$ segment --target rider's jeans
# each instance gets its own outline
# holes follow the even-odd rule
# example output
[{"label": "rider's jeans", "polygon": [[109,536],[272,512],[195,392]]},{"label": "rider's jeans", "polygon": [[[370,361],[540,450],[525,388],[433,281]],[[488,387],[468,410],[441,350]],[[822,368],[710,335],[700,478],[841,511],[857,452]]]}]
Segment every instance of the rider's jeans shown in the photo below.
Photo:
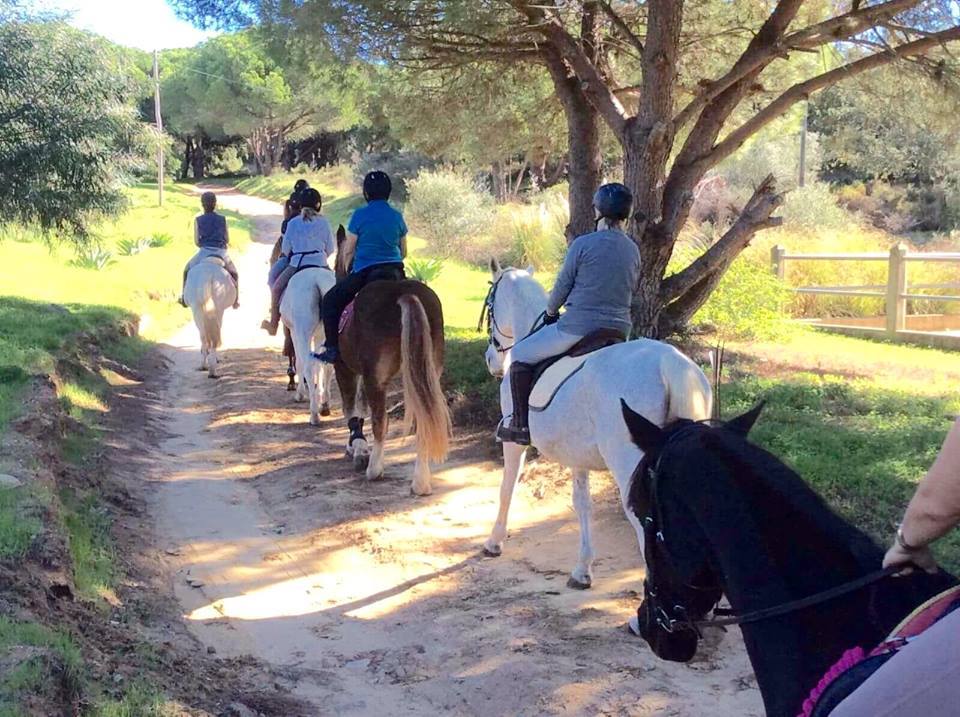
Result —
[{"label": "rider's jeans", "polygon": [[544,327],[523,339],[514,346],[511,351],[511,362],[534,365],[544,360],[563,353],[570,349],[584,337],[564,332],[559,329],[555,323]]},{"label": "rider's jeans", "polygon": [[852,694],[831,712],[831,717],[951,717],[960,713],[960,609],[940,620],[904,647],[873,674]]}]

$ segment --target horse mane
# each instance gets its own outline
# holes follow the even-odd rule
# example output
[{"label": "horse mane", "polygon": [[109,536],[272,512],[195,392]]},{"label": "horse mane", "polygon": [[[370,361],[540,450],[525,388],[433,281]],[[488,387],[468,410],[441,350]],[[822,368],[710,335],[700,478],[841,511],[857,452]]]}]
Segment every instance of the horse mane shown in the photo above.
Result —
[{"label": "horse mane", "polygon": [[[829,556],[838,571],[857,574],[874,569],[881,563],[882,550],[868,535],[836,513],[825,501],[799,474],[770,452],[750,442],[736,431],[720,426],[695,432],[691,437],[681,442],[691,444],[683,451],[678,472],[703,476],[705,466],[710,466],[709,472],[718,490],[739,490],[769,550],[773,552],[778,563],[785,560],[800,559],[806,554]],[[800,532],[803,536],[801,544],[776,544],[792,532]],[[801,574],[793,577],[802,582],[805,576]]]}]

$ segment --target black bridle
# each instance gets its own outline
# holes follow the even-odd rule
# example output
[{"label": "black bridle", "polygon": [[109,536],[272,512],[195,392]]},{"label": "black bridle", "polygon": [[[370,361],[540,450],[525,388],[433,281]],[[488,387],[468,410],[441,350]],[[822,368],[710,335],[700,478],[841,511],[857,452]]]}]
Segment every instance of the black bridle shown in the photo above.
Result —
[{"label": "black bridle", "polygon": [[[519,270],[513,268],[504,270],[496,280],[489,282],[490,286],[482,306],[477,328],[478,333],[486,327],[489,343],[499,353],[504,353],[512,349],[518,341],[533,333],[542,326],[541,322],[546,314],[545,310],[539,314],[527,334],[518,338],[504,331],[497,323],[494,310],[497,291],[500,283],[507,274]],[[507,339],[514,340],[509,346],[503,346],[497,338],[496,332]]]},{"label": "black bridle", "polygon": [[[861,589],[902,570],[902,566],[893,566],[875,571],[839,585],[805,597],[777,605],[745,613],[738,613],[731,609],[714,607],[712,611],[715,617],[711,619],[692,619],[685,605],[677,601],[671,608],[665,608],[660,602],[657,595],[654,568],[655,560],[647,560],[647,577],[644,582],[645,595],[659,628],[669,633],[681,630],[692,631],[700,635],[700,628],[748,624],[788,614],[826,602]],[[692,423],[673,433],[661,449],[656,462],[647,472],[649,504],[648,513],[643,520],[645,544],[651,546],[651,552],[658,548],[669,558],[661,509],[658,499],[658,489],[663,459],[669,447],[691,433],[693,429],[709,424],[710,420]],[[700,592],[719,591],[719,586],[699,586],[691,584],[683,584],[686,589]]]}]

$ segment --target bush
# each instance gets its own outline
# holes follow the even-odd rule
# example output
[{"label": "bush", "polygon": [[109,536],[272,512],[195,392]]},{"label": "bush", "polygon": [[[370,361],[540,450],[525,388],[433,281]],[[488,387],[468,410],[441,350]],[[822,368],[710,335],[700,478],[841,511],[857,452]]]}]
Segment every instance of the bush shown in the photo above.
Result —
[{"label": "bush", "polygon": [[441,273],[443,265],[440,259],[434,258],[427,258],[423,259],[410,259],[405,262],[406,272],[409,278],[425,283],[429,283],[435,280]]},{"label": "bush", "polygon": [[70,261],[69,265],[77,268],[101,270],[115,263],[112,253],[106,250],[95,247],[90,248],[78,251],[76,258]]},{"label": "bush", "polygon": [[169,245],[173,240],[172,236],[168,233],[156,232],[149,237],[149,246],[152,248],[160,248]]},{"label": "bush", "polygon": [[[692,323],[710,325],[722,339],[757,340],[779,338],[789,332],[790,327],[785,309],[791,295],[789,289],[771,271],[768,263],[759,261],[749,256],[740,256],[734,261],[704,306],[695,314]],[[695,257],[694,252],[681,250],[677,258],[686,264]]]},{"label": "bush", "polygon": [[855,224],[850,214],[841,207],[827,184],[820,182],[811,182],[786,193],[784,204],[779,214],[783,217],[785,224],[798,228],[814,230],[845,228]]},{"label": "bush", "polygon": [[407,201],[410,195],[411,183],[426,169],[431,169],[437,166],[437,162],[419,153],[406,151],[397,152],[378,152],[361,155],[355,166],[355,176],[357,185],[361,187],[364,176],[370,171],[379,170],[386,172],[391,178],[393,185],[392,199],[401,202]]},{"label": "bush", "polygon": [[147,237],[137,239],[124,239],[118,242],[117,247],[118,253],[123,256],[132,256],[143,252],[152,247],[151,239]]},{"label": "bush", "polygon": [[441,257],[466,258],[467,248],[491,222],[493,211],[493,203],[490,195],[477,191],[470,179],[452,170],[437,170],[422,173],[409,183],[410,197],[408,207],[408,216],[417,233],[425,239],[430,252]]},{"label": "bush", "polygon": [[553,201],[551,207],[545,202],[536,207],[524,207],[522,211],[515,212],[512,224],[513,252],[517,265],[533,265],[536,269],[549,270],[557,268],[563,260],[567,246],[566,238],[564,233],[569,214],[565,202],[562,206]]}]

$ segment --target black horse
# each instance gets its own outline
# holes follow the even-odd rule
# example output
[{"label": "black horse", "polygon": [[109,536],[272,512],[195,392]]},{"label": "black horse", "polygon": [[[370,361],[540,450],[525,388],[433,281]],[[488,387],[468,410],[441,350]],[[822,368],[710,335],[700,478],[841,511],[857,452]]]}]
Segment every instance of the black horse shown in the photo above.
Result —
[{"label": "black horse", "polygon": [[[770,453],[745,440],[759,413],[760,407],[725,424],[711,426],[682,419],[661,429],[620,402],[631,436],[644,455],[631,480],[630,506],[646,527],[645,556],[647,567],[644,600],[639,608],[636,628],[660,658],[686,662],[694,656],[704,619],[724,594],[735,615],[749,615],[860,581],[880,568],[884,552],[865,534],[837,515],[795,472]],[[768,716],[796,717],[804,699],[845,650],[858,645],[868,651],[880,643],[913,608],[957,582],[944,571],[934,575],[916,571],[905,577],[879,577],[862,587],[813,605],[740,625]]]}]

